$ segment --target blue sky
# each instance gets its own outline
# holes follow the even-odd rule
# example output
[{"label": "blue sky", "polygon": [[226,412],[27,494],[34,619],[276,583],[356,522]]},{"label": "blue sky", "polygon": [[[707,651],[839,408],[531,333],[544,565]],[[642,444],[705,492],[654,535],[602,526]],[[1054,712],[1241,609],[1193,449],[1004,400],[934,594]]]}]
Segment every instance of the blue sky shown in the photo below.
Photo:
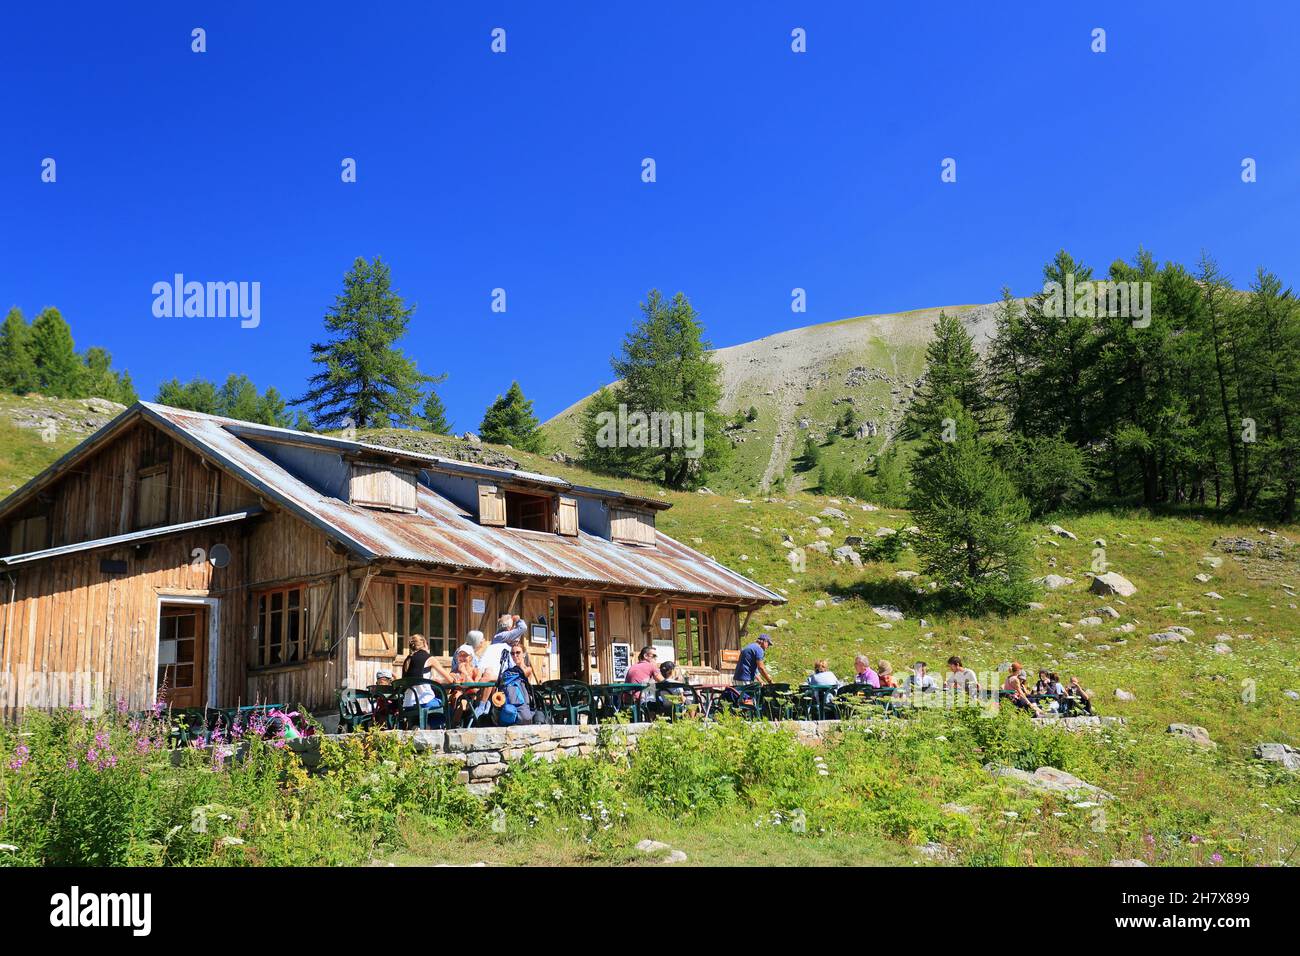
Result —
[{"label": "blue sky", "polygon": [[[869,313],[994,300],[1003,284],[1024,295],[1041,286],[1041,266],[1061,246],[1098,269],[1145,246],[1161,258],[1192,263],[1203,248],[1241,285],[1263,264],[1300,286],[1300,86],[1294,70],[1300,6],[1292,3],[946,4],[788,3],[227,2],[5,6],[0,30],[0,308],[59,306],[82,346],[105,345],[147,398],[169,376],[222,378],[233,370],[296,395],[311,370],[308,348],[354,257],[383,255],[402,294],[418,307],[405,347],[428,373],[450,372],[443,394],[458,428],[476,427],[484,407],[516,377],[544,418],[610,379],[608,364],[649,288],[689,294],[715,346],[734,344],[792,327]],[[154,318],[152,286],[178,272],[193,280],[261,282],[261,326],[243,330],[236,319]],[[792,288],[807,289],[807,314],[791,313]],[[340,182],[342,158],[356,158],[358,182]],[[957,183],[939,181],[943,158],[957,159]],[[207,30],[207,53],[191,53],[192,28]],[[1241,182],[1242,158],[1257,160],[1258,182]],[[505,28],[507,53],[490,52],[491,30]],[[655,158],[658,182],[641,182],[642,158]],[[793,28],[807,30],[807,53],[790,51]],[[43,158],[57,160],[57,182],[40,182]],[[1090,52],[1093,28],[1106,29],[1106,53]],[[495,287],[506,289],[507,313],[490,311]]]}]

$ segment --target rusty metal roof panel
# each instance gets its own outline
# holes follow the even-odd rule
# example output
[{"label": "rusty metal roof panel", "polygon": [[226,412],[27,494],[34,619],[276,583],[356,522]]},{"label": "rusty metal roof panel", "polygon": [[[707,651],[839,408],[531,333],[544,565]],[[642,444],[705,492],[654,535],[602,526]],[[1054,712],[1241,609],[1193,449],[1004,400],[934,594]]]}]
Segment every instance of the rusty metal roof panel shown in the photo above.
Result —
[{"label": "rusty metal roof panel", "polygon": [[482,526],[467,512],[421,483],[418,487],[416,515],[362,508],[318,491],[277,464],[225,426],[231,420],[142,402],[149,416],[178,432],[217,460],[243,475],[252,485],[368,560],[383,559],[590,583],[768,603],[784,602],[785,598],[662,533],[656,532],[657,547],[624,545],[582,531],[575,539],[539,532]]}]

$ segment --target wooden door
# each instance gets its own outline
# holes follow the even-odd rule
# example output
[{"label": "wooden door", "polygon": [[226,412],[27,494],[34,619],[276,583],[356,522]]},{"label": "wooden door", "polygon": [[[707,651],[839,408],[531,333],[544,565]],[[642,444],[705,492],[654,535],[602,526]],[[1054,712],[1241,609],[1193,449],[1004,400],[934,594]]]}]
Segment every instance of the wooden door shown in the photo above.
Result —
[{"label": "wooden door", "polygon": [[549,635],[553,635],[554,622],[552,618],[550,597],[547,593],[527,591],[523,593],[521,615],[530,628],[524,639],[527,645],[530,659],[529,663],[538,682],[549,680],[556,676],[551,674],[551,645],[553,638],[548,639],[547,644],[535,644],[532,639],[532,626],[545,623]]},{"label": "wooden door", "polygon": [[605,603],[607,624],[604,639],[597,645],[600,649],[598,656],[599,664],[602,675],[608,675],[605,679],[611,683],[617,679],[613,669],[614,662],[612,648],[613,643],[629,643],[628,661],[635,661],[640,648],[634,645],[630,631],[630,618],[628,602],[624,600],[607,600]]},{"label": "wooden door", "polygon": [[174,708],[203,707],[207,706],[207,677],[208,609],[206,605],[180,604],[163,604],[160,613],[157,678],[158,698]]}]

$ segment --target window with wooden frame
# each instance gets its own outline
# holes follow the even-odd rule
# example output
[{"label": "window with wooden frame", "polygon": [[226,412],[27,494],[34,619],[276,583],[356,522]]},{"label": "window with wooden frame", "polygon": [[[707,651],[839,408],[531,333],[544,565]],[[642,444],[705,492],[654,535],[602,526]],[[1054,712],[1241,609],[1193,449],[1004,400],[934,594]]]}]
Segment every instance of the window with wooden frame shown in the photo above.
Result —
[{"label": "window with wooden frame", "polygon": [[358,462],[351,464],[349,487],[349,497],[352,504],[364,507],[410,513],[417,512],[417,480],[415,470]]},{"label": "window with wooden frame", "polygon": [[677,662],[684,665],[714,667],[711,633],[710,611],[706,608],[694,608],[676,607],[675,612],[674,647]]},{"label": "window with wooden frame", "polygon": [[14,555],[43,550],[49,546],[50,540],[48,515],[43,513],[28,516],[14,522],[9,529],[7,554]]},{"label": "window with wooden frame", "polygon": [[137,529],[144,529],[166,524],[168,519],[168,486],[169,464],[163,463],[140,469],[137,473],[136,523]]},{"label": "window with wooden frame", "polygon": [[542,532],[550,532],[553,513],[555,508],[553,496],[537,495],[507,490],[504,494],[506,518],[504,523],[510,528]]},{"label": "window with wooden frame", "polygon": [[396,616],[397,654],[405,653],[411,635],[422,635],[427,639],[431,657],[450,656],[459,641],[459,588],[454,585],[445,586],[440,584],[418,583],[407,581],[396,584]]},{"label": "window with wooden frame", "polygon": [[306,659],[308,635],[308,605],[305,585],[299,584],[258,592],[255,596],[255,609],[257,625],[256,656],[254,666],[267,667],[301,662]]}]

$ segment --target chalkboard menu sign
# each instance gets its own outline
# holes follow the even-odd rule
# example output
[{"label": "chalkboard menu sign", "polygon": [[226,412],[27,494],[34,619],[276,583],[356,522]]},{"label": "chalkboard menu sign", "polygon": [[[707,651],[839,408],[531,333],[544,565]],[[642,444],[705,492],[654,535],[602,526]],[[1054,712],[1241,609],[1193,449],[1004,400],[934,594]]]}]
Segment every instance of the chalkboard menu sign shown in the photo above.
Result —
[{"label": "chalkboard menu sign", "polygon": [[613,667],[613,682],[625,682],[630,665],[631,644],[627,643],[612,643]]}]

